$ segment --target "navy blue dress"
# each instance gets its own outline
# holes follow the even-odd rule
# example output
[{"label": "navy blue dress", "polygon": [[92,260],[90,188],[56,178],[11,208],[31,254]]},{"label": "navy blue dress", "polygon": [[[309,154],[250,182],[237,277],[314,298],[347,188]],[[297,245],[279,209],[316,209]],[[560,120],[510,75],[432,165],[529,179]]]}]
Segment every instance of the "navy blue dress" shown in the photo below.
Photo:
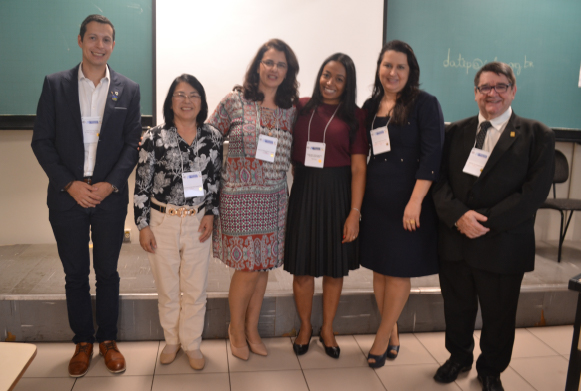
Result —
[{"label": "navy blue dress", "polygon": [[[403,216],[417,179],[436,181],[439,173],[444,137],[444,124],[442,111],[438,99],[422,91],[417,98],[407,124],[400,126],[390,124],[388,128],[391,146],[391,151],[377,155],[372,152],[367,168],[366,189],[361,211],[360,240],[360,257],[361,265],[381,274],[397,277],[417,277],[438,273],[437,248],[437,233],[438,219],[430,191],[423,201],[420,216],[420,227],[412,233],[403,229]],[[388,122],[388,117],[376,117],[374,128],[383,126]],[[369,142],[371,138],[367,129]]]}]

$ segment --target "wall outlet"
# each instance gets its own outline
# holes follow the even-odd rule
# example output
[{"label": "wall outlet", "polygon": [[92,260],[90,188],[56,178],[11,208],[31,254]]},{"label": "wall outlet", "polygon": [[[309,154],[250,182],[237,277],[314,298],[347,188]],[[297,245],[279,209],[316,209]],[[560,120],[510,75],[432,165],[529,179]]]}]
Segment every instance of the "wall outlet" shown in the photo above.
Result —
[{"label": "wall outlet", "polygon": [[124,232],[123,243],[131,243],[131,229],[125,229]]}]

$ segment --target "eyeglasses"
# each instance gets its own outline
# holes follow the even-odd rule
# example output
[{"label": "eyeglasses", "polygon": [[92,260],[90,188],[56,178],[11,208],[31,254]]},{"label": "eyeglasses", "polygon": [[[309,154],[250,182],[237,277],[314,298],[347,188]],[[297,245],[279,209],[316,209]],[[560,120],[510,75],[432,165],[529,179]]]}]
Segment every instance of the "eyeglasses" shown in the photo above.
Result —
[{"label": "eyeglasses", "polygon": [[283,62],[281,62],[275,63],[274,61],[270,60],[265,60],[260,62],[268,69],[271,69],[276,65],[277,68],[281,70],[286,70],[287,68],[287,64]]},{"label": "eyeglasses", "polygon": [[189,98],[191,100],[197,99],[201,99],[201,97],[200,95],[196,93],[192,93],[188,95],[185,94],[180,92],[180,93],[173,94],[172,96],[178,100],[184,100],[187,98]]},{"label": "eyeglasses", "polygon": [[485,85],[476,87],[476,88],[480,93],[485,94],[489,94],[492,90],[493,88],[498,94],[507,92],[508,88],[512,86],[512,83],[510,84],[499,83],[494,86]]}]

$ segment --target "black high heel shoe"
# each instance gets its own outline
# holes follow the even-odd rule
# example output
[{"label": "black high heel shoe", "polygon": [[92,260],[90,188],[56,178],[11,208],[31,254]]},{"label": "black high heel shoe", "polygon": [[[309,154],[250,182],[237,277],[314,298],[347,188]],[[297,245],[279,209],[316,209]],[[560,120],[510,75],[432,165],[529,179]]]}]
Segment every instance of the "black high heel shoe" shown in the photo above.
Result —
[{"label": "black high heel shoe", "polygon": [[368,362],[368,366],[372,368],[379,368],[384,366],[385,364],[386,358],[389,351],[389,346],[388,348],[384,354],[380,355],[374,355],[370,353],[368,353],[368,361],[369,359],[373,359],[376,361],[372,363]]},{"label": "black high heel shoe", "polygon": [[319,339],[323,346],[327,355],[333,358],[338,359],[340,354],[340,347],[328,347],[326,346],[322,337],[321,335]]},{"label": "black high heel shoe", "polygon": [[[311,333],[307,344],[296,344],[296,338],[294,343],[293,341],[293,349],[296,355],[302,355],[308,352],[310,346],[310,342],[312,337],[313,332],[313,328],[311,326]],[[298,334],[297,333],[297,338],[300,333],[300,329]]]},{"label": "black high heel shoe", "polygon": [[[388,344],[387,350],[385,354],[387,358],[393,359],[397,358],[399,351],[401,343],[400,341],[400,345],[394,345]],[[398,341],[399,339],[399,326],[397,322],[396,321]],[[397,353],[392,353],[392,351],[394,351]],[[391,342],[391,338],[390,336],[390,341],[388,342]]]}]

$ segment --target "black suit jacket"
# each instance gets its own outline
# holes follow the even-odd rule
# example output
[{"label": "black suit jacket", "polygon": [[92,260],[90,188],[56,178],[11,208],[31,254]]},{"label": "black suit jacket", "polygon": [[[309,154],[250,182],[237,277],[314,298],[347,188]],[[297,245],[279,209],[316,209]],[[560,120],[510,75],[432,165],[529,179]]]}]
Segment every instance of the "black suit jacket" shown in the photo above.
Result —
[{"label": "black suit jacket", "polygon": [[[475,141],[478,117],[473,117],[453,123],[447,127],[440,180],[433,187],[433,197],[440,220],[439,235],[439,258],[445,261],[465,260],[471,267],[502,274],[527,272],[534,269],[535,248],[534,223],[536,210],[547,197],[552,181],[554,170],[554,132],[540,122],[519,117],[513,112],[479,178],[462,172]],[[488,217],[488,221],[482,224],[491,230],[480,238],[470,239],[458,231],[455,226],[456,221],[468,210],[474,210]]]},{"label": "black suit jacket", "polygon": [[[49,179],[47,203],[49,208],[62,211],[72,208],[77,202],[63,189],[70,181],[82,180],[84,165],[84,149],[78,86],[78,66],[72,69],[46,76],[38,106],[32,141],[32,148],[39,162]],[[137,148],[141,132],[140,95],[139,86],[134,82],[110,69],[110,78],[109,89],[100,132],[92,183],[109,182],[120,190],[104,199],[99,206],[108,210],[128,207],[128,191],[127,180],[137,162],[138,156]]]}]

